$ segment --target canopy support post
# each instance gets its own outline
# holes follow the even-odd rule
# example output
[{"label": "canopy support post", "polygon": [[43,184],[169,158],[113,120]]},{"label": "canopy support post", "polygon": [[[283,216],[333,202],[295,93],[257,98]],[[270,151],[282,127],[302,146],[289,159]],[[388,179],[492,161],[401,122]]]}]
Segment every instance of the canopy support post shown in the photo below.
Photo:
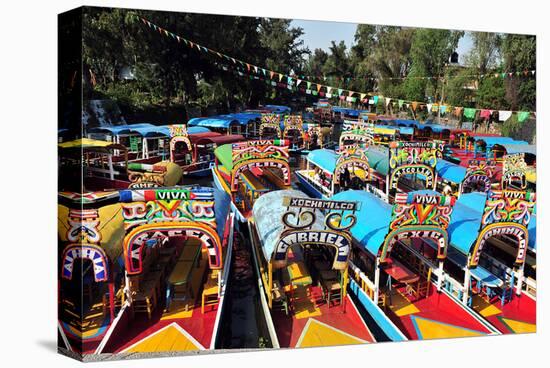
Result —
[{"label": "canopy support post", "polygon": [[[437,289],[438,292],[441,292],[441,288],[443,283],[443,260],[439,260],[438,274]],[[427,281],[430,282],[430,280]]]},{"label": "canopy support post", "polygon": [[114,180],[114,170],[112,156],[113,156],[112,154],[108,154],[108,160],[109,172],[110,180]]},{"label": "canopy support post", "polygon": [[516,295],[519,296],[521,295],[523,281],[524,279],[524,263],[522,263],[522,264],[518,270],[517,275],[516,291]]},{"label": "canopy support post", "polygon": [[379,298],[379,294],[380,274],[380,258],[376,256],[375,265],[374,286],[374,300],[373,300],[376,305],[378,305]]},{"label": "canopy support post", "polygon": [[462,303],[467,306],[469,293],[470,279],[470,270],[469,266],[471,255],[468,255],[467,262],[465,269],[465,273],[462,298]]},{"label": "canopy support post", "polygon": [[272,263],[270,260],[268,263],[268,288],[267,292],[268,300],[268,305],[271,310],[272,306],[272,298],[273,300],[272,292],[273,274],[272,276],[273,268]]}]

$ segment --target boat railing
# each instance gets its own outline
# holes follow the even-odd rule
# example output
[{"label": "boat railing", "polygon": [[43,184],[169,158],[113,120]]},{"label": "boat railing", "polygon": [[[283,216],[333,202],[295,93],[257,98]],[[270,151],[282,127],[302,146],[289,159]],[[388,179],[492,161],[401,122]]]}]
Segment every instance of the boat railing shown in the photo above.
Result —
[{"label": "boat railing", "polygon": [[360,283],[361,288],[373,301],[376,287],[374,283],[370,280],[366,274],[362,271],[351,261],[349,261],[349,266],[352,271],[355,278],[357,282],[361,282]]},{"label": "boat railing", "polygon": [[302,172],[302,177],[307,181],[313,184],[319,189],[329,196],[332,196],[332,192],[327,188],[323,185],[322,185],[320,181],[316,180],[307,173],[314,170],[300,170],[301,174]]}]

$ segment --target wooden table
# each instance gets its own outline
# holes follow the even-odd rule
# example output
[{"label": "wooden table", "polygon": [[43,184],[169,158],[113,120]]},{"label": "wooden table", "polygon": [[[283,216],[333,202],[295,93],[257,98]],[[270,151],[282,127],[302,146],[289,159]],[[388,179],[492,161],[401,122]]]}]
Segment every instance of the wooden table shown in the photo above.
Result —
[{"label": "wooden table", "polygon": [[[190,245],[190,246],[184,248],[179,257],[167,281],[166,302],[166,310],[169,310],[170,302],[175,299],[180,299],[180,298],[176,298],[176,294],[189,292],[190,296],[194,298],[191,282],[192,269],[197,262],[201,253],[201,248],[199,244],[196,248]],[[185,298],[185,294],[181,299],[186,299]]]},{"label": "wooden table", "polygon": [[414,283],[419,281],[420,277],[415,273],[397,260],[392,259],[392,262],[390,266],[386,268],[384,268],[384,272],[389,275],[388,282],[389,294],[390,304],[392,303],[391,299],[392,295],[392,285],[391,280],[392,278],[398,282],[407,285],[407,286]]},{"label": "wooden table", "polygon": [[384,272],[388,274],[392,278],[400,283],[408,284],[413,283],[419,280],[419,275],[418,275],[397,260],[392,260],[391,266],[384,268]]}]

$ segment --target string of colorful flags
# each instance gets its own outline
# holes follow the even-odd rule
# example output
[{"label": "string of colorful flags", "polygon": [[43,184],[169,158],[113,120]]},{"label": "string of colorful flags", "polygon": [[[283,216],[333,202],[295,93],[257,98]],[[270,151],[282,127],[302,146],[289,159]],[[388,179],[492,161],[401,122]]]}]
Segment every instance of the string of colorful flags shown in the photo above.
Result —
[{"label": "string of colorful flags", "polygon": [[408,79],[423,80],[446,80],[458,78],[470,78],[474,79],[493,78],[500,78],[502,79],[516,77],[525,77],[534,76],[537,70],[523,70],[525,71],[504,72],[500,72],[481,74],[462,74],[442,76],[414,76],[392,77],[347,77],[320,75],[313,76],[311,75],[292,75],[296,78],[329,81],[336,81],[349,82],[359,80],[381,81],[388,80],[404,80]]},{"label": "string of colorful flags", "polygon": [[[336,98],[342,101],[372,105],[377,105],[382,102],[387,108],[390,104],[394,107],[411,109],[416,112],[425,109],[432,112],[438,112],[442,114],[453,113],[456,117],[462,114],[469,119],[474,119],[479,111],[479,118],[490,118],[497,110],[462,107],[428,102],[412,101],[384,96],[374,92],[358,92],[310,81],[304,78],[267,69],[225,54],[173,33],[159,26],[140,16],[135,15],[136,20],[140,21],[151,29],[161,34],[200,52],[217,56],[218,60],[228,62],[223,70],[228,70],[229,66],[233,67],[240,76],[247,74],[253,79],[260,79],[265,80],[274,86],[326,98]],[[498,111],[498,119],[509,118],[513,113],[517,113],[519,122],[525,121],[533,111],[509,111]],[[510,73],[500,73],[501,77],[505,77]],[[535,74],[534,70],[527,73]]]}]

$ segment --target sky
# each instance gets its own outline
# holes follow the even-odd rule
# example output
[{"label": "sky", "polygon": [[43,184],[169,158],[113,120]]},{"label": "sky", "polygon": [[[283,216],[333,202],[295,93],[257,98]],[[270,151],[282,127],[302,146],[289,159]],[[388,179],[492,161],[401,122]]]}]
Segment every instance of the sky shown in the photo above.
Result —
[{"label": "sky", "polygon": [[[357,25],[356,23],[329,22],[325,21],[293,20],[291,25],[303,28],[305,34],[301,37],[306,45],[312,51],[318,47],[328,52],[332,40],[338,42],[343,39],[348,49],[354,44],[354,37]],[[459,41],[457,51],[459,54],[459,62],[463,64],[464,57],[472,47],[472,40],[468,33]]]}]

